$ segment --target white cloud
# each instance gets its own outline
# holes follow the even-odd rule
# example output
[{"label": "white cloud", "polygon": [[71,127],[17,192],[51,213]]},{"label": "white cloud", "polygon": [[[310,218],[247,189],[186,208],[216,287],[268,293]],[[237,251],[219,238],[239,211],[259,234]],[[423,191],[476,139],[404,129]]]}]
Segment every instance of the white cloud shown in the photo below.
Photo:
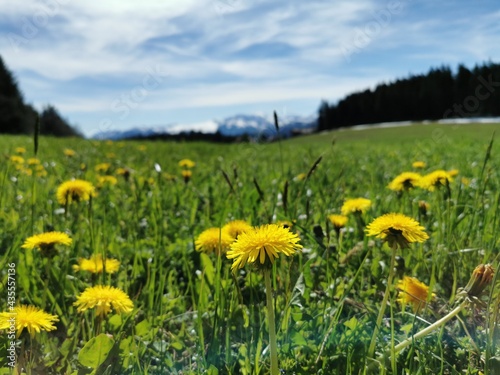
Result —
[{"label": "white cloud", "polygon": [[[0,31],[4,19],[11,37],[13,32],[27,42],[14,48],[8,37],[0,38],[0,49],[7,65],[15,71],[27,101],[37,104],[54,103],[69,119],[79,122],[72,114],[96,112],[116,114],[114,104],[141,87],[150,69],[161,66],[162,82],[148,93],[132,110],[136,115],[144,114],[145,124],[149,114],[181,108],[219,107],[288,100],[337,99],[350,92],[372,86],[381,81],[393,79],[395,74],[405,74],[416,67],[424,73],[429,67],[451,62],[472,61],[479,62],[500,57],[500,53],[491,47],[500,43],[500,12],[481,12],[476,6],[474,17],[469,17],[465,0],[461,2],[463,9],[453,2],[436,3],[430,0],[415,2],[401,0],[404,6],[402,13],[392,14],[388,22],[369,35],[369,43],[359,49],[354,39],[375,21],[377,13],[386,11],[392,2],[377,0],[302,1],[234,0],[145,0],[139,4],[136,0],[82,1],[56,0],[25,0],[16,2],[0,2]],[[244,49],[251,50],[257,44],[264,55],[245,55]],[[288,54],[273,54],[274,46],[283,46]],[[352,59],[346,58],[346,48],[356,47]],[[446,18],[450,8],[455,12],[453,18]],[[401,65],[404,58],[412,66]],[[434,8],[434,12],[426,11],[425,6]]]}]

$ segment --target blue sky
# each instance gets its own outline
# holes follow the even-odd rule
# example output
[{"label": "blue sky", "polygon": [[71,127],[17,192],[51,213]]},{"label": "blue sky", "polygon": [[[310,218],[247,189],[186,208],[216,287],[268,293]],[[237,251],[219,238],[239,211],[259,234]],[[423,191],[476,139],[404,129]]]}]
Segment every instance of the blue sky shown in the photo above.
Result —
[{"label": "blue sky", "polygon": [[0,54],[17,78],[26,100],[39,109],[53,103],[67,119],[88,135],[104,130],[126,129],[137,126],[157,126],[171,124],[188,129],[211,129],[214,120],[241,113],[270,115],[274,109],[281,115],[310,115],[315,113],[322,99],[335,101],[352,92],[414,73],[422,73],[444,64],[456,68],[460,62],[470,67],[477,63],[500,60],[500,6],[497,0],[333,0],[162,0],[108,0],[104,1],[58,0],[1,1],[0,8]]}]

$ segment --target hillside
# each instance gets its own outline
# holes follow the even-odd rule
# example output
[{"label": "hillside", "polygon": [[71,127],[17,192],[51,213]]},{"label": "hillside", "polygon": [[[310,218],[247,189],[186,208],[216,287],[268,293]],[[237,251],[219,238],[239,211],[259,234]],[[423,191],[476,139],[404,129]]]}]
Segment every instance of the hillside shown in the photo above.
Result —
[{"label": "hillside", "polygon": [[31,105],[26,103],[20,90],[17,82],[13,74],[7,67],[0,55],[0,133],[9,134],[29,134],[33,132],[38,116],[40,120],[40,130],[41,134],[58,136],[81,136],[80,132],[73,127],[62,117],[54,106],[48,104],[40,113]]}]

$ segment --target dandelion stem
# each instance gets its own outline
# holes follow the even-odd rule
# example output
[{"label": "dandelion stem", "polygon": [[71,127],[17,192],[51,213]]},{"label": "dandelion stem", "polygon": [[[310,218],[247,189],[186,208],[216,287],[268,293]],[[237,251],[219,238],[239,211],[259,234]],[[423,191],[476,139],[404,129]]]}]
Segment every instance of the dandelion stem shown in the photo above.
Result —
[{"label": "dandelion stem", "polygon": [[391,257],[389,273],[387,284],[382,303],[377,319],[372,338],[370,344],[368,352],[368,357],[373,359],[375,352],[376,342],[379,331],[383,318],[385,310],[390,295],[390,291],[393,281],[395,264],[396,250],[394,247],[391,251]]},{"label": "dandelion stem", "polygon": [[271,362],[271,368],[270,375],[279,375],[278,360],[277,345],[275,325],[275,319],[273,302],[272,291],[271,279],[270,274],[271,270],[267,267],[264,271],[264,275],[266,292],[266,301],[268,317],[269,331],[269,339]]},{"label": "dandelion stem", "polygon": [[408,346],[413,342],[418,339],[425,336],[438,328],[446,323],[458,314],[461,310],[465,308],[469,303],[466,298],[462,303],[450,312],[445,316],[427,327],[423,329],[414,335],[408,338],[394,347],[394,354],[402,350]]}]

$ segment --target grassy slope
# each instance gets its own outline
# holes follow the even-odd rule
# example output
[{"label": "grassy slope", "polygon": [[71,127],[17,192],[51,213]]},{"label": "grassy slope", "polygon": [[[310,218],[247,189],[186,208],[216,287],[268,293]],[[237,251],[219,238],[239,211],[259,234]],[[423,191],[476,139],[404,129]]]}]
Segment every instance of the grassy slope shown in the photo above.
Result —
[{"label": "grassy slope", "polygon": [[[96,142],[85,140],[41,139],[39,157],[49,175],[34,179],[17,171],[8,160],[0,166],[0,213],[2,261],[18,263],[18,300],[37,305],[62,318],[56,334],[42,334],[35,349],[39,354],[35,369],[65,374],[82,367],[76,357],[81,347],[100,332],[111,333],[119,346],[116,373],[147,373],[202,374],[212,366],[222,373],[267,373],[268,355],[262,352],[267,344],[262,278],[249,266],[246,275],[230,276],[227,261],[195,252],[192,245],[199,232],[234,218],[262,224],[281,219],[294,220],[306,251],[289,260],[282,258],[275,272],[281,367],[289,373],[358,373],[365,363],[365,355],[387,275],[388,251],[362,237],[364,228],[351,218],[349,231],[339,240],[327,226],[327,215],[338,212],[345,198],[364,196],[372,200],[374,206],[362,217],[365,223],[390,210],[420,219],[431,239],[400,254],[406,262],[406,273],[431,285],[438,298],[422,317],[432,322],[449,309],[459,287],[465,285],[474,266],[482,262],[496,262],[497,233],[500,193],[496,144],[483,172],[487,146],[497,125],[467,125],[430,125],[395,128],[339,131],[302,137],[275,144],[216,145],[200,143]],[[478,311],[476,315],[462,315],[468,331],[454,322],[437,336],[424,340],[397,359],[398,373],[448,373],[485,370],[484,355],[496,354],[493,338],[483,328],[494,321]],[[101,327],[88,311],[85,326],[72,306],[77,294],[97,282],[118,286],[134,297],[135,313],[121,322],[116,315]],[[96,164],[110,161],[113,174],[117,167],[129,167],[133,173],[128,184],[121,179],[115,187],[101,188],[89,211],[87,204],[71,208],[68,216],[56,214],[55,190],[60,183],[73,177],[97,182]],[[460,173],[451,186],[451,200],[441,191],[433,193],[417,189],[400,198],[385,187],[394,176],[410,168],[414,160],[424,160],[429,166],[423,171],[458,168]],[[75,242],[67,252],[48,261],[35,252],[19,251],[26,237],[45,230],[48,225],[70,233]],[[378,351],[388,350],[391,337],[400,342],[410,330],[426,326],[396,305],[393,295],[394,332],[390,330],[389,309],[378,343]],[[79,257],[98,252],[122,261],[120,273],[108,277],[76,274],[71,267]],[[0,151],[11,156],[19,145],[27,148],[26,158],[32,155],[30,137],[0,137]],[[184,157],[197,161],[192,180],[186,185],[180,180],[177,162]],[[298,174],[308,172],[321,155],[322,160],[308,181],[296,180]],[[428,216],[419,215],[418,203],[422,199],[432,205]],[[317,241],[312,228],[320,224],[328,238]],[[286,213],[281,198],[286,180],[289,186]],[[67,147],[78,152],[74,158],[65,158],[61,151]],[[234,192],[230,188],[221,171],[227,174]],[[170,181],[166,173],[178,176],[177,181]],[[162,174],[156,173],[155,162],[161,166]],[[264,196],[255,190],[256,180]]]}]

